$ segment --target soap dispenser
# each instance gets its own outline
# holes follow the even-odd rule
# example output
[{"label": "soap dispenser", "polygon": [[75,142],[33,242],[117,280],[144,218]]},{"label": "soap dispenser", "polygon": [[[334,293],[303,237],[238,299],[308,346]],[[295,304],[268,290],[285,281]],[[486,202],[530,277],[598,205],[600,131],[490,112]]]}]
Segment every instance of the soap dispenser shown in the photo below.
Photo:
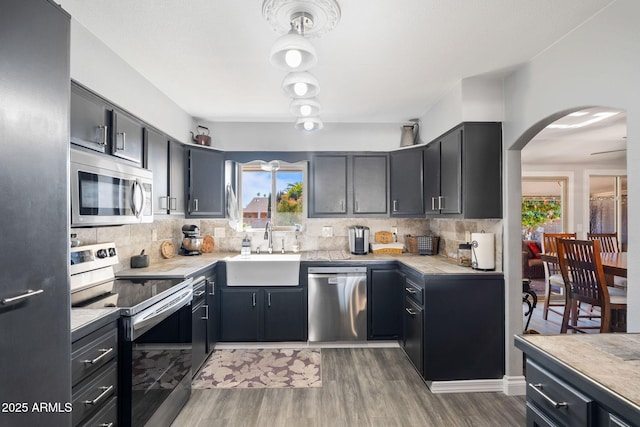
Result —
[{"label": "soap dispenser", "polygon": [[251,253],[251,242],[247,235],[246,234],[243,240],[242,239],[241,252],[241,256],[244,257],[249,257]]}]

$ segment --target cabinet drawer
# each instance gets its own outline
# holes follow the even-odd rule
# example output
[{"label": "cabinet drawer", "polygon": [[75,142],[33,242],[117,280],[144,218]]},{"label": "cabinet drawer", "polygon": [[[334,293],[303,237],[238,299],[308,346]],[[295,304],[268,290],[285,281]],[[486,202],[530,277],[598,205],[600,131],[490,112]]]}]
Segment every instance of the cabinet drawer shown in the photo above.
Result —
[{"label": "cabinet drawer", "polygon": [[526,417],[527,427],[559,427],[553,421],[531,402],[526,402]]},{"label": "cabinet drawer", "polygon": [[93,376],[73,389],[72,398],[72,407],[73,405],[72,418],[73,426],[76,426],[86,418],[91,416],[101,410],[109,399],[116,394],[117,388],[117,366],[116,362],[112,362],[104,367],[102,371]]},{"label": "cabinet drawer", "polygon": [[114,396],[93,416],[89,419],[78,424],[83,427],[118,427],[117,412],[117,397]]},{"label": "cabinet drawer", "polygon": [[84,378],[96,371],[107,363],[116,358],[117,352],[117,330],[114,323],[103,327],[72,344],[72,385],[74,386]]},{"label": "cabinet drawer", "polygon": [[418,284],[419,283],[414,282],[411,278],[407,277],[405,282],[405,286],[404,293],[405,291],[405,296],[416,302],[418,305],[422,306],[424,303],[423,291],[423,287]]},{"label": "cabinet drawer", "polygon": [[594,401],[560,379],[529,360],[527,360],[526,372],[527,388],[527,401],[532,403],[559,425],[583,427],[592,425],[593,416],[596,406]]}]

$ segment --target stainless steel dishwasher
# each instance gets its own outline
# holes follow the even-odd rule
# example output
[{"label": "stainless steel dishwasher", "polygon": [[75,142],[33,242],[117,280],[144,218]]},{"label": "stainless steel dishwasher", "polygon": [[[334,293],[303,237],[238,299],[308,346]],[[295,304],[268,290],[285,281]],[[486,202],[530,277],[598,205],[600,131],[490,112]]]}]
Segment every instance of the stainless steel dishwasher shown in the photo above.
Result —
[{"label": "stainless steel dishwasher", "polygon": [[308,272],[308,340],[313,342],[324,341],[348,341],[367,340],[367,280],[366,267],[309,267]]}]

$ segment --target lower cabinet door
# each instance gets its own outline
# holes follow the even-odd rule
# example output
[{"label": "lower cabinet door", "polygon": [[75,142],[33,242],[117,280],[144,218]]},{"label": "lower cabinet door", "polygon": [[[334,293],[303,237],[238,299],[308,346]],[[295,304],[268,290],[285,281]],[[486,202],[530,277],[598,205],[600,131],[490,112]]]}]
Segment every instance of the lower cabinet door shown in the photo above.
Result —
[{"label": "lower cabinet door", "polygon": [[248,289],[222,288],[220,293],[221,297],[221,341],[240,341],[249,342],[258,340],[259,311],[258,306],[258,289]]},{"label": "lower cabinet door", "polygon": [[405,298],[404,310],[404,332],[403,349],[420,374],[424,375],[423,338],[423,309],[414,303],[409,298]]},{"label": "lower cabinet door", "polygon": [[306,340],[306,328],[305,293],[303,288],[291,288],[287,289],[263,289],[264,325],[264,341],[301,341]]}]

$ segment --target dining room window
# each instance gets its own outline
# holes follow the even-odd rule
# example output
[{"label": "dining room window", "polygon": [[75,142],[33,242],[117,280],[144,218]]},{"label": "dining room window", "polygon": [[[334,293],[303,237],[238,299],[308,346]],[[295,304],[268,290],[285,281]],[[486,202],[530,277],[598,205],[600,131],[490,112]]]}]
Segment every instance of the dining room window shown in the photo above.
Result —
[{"label": "dining room window", "polygon": [[239,197],[242,213],[243,228],[263,228],[269,221],[273,226],[284,227],[293,227],[298,224],[306,217],[305,189],[306,175],[306,162],[290,163],[275,160],[270,162],[256,161],[239,165]]},{"label": "dining room window", "polygon": [[626,251],[627,241],[627,226],[628,222],[627,211],[627,177],[623,175],[591,175],[589,178],[589,231],[592,233],[616,233],[619,241],[624,251]]},{"label": "dining room window", "polygon": [[522,177],[522,234],[524,240],[540,240],[542,233],[562,233],[566,228],[566,201],[567,177]]}]

